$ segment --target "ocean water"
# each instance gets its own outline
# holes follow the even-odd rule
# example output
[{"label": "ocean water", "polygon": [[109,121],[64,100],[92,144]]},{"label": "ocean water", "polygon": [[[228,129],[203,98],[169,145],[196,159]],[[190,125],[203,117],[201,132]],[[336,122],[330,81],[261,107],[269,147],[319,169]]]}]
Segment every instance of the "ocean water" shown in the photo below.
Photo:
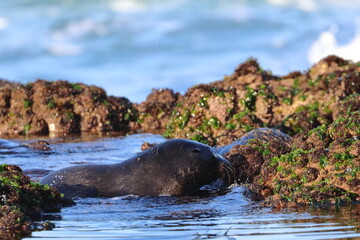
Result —
[{"label": "ocean water", "polygon": [[152,88],[170,88],[182,93],[195,84],[214,81],[232,73],[236,66],[250,57],[256,57],[264,69],[269,69],[275,74],[284,74],[294,70],[306,70],[312,63],[329,54],[337,54],[348,59],[360,60],[360,0],[195,0],[85,0],[61,0],[57,1],[41,0],[0,0],[0,78],[26,83],[39,78],[50,80],[60,79],[102,86],[111,95],[124,96],[135,102],[143,101]]},{"label": "ocean water", "polygon": [[[275,209],[260,207],[258,202],[254,202],[247,198],[245,187],[235,186],[224,192],[208,196],[190,196],[174,197],[168,196],[150,197],[123,196],[111,198],[79,198],[75,200],[78,205],[71,207],[63,208],[60,213],[50,213],[45,216],[57,226],[51,231],[34,232],[32,236],[24,239],[51,239],[55,240],[100,239],[104,240],[119,239],[222,239],[230,240],[239,239],[269,240],[290,239],[318,240],[323,239],[360,239],[360,205],[338,207]],[[54,170],[69,166],[88,163],[110,164],[123,161],[140,151],[140,147],[143,142],[159,143],[166,140],[161,136],[149,134],[137,134],[124,137],[118,136],[110,136],[104,138],[88,135],[60,138],[49,138],[53,151],[50,153],[14,148],[17,145],[1,142],[0,144],[13,147],[12,151],[0,153],[0,163],[17,164],[36,181],[40,177],[42,170]],[[30,140],[11,140],[24,143]]]}]

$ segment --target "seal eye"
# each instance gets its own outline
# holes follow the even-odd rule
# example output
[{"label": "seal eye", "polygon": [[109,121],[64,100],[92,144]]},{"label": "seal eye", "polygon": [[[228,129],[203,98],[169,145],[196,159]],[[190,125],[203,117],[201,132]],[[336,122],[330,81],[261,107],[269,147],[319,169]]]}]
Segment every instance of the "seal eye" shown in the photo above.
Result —
[{"label": "seal eye", "polygon": [[192,153],[199,153],[200,151],[200,149],[198,148],[194,148],[193,150],[192,148]]}]

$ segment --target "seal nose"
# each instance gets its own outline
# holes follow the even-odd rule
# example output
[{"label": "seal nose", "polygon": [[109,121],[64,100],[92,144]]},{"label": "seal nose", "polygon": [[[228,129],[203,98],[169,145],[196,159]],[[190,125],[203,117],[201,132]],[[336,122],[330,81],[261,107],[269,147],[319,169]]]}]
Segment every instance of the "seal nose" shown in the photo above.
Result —
[{"label": "seal nose", "polygon": [[215,156],[219,163],[219,177],[227,183],[227,185],[231,185],[234,182],[235,178],[235,173],[232,164],[225,158],[222,155],[215,153]]}]

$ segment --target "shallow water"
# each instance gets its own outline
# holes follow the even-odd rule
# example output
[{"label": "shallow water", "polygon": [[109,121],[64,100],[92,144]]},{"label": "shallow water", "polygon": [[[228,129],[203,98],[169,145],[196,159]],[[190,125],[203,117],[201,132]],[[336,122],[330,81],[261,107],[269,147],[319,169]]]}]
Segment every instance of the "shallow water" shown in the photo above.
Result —
[{"label": "shallow water", "polygon": [[[61,213],[50,214],[46,215],[56,226],[55,230],[49,231],[34,232],[31,239],[154,239],[289,239],[360,239],[360,205],[349,207],[341,207],[290,209],[275,210],[270,208],[263,208],[246,197],[246,189],[238,186],[216,195],[185,197],[145,197],[127,196],[111,198],[94,198],[76,199],[77,205],[72,207],[64,208]],[[16,151],[0,154],[0,163],[19,164],[24,170],[35,169],[53,170],[72,165],[86,163],[113,163],[122,161],[139,151],[142,143],[147,141],[152,143],[166,141],[161,136],[149,134],[137,134],[124,137],[105,137],[89,136],[46,139],[52,143],[53,151],[49,153],[36,151]],[[29,140],[15,140],[21,143]],[[33,178],[38,180],[38,175],[34,174]]]}]

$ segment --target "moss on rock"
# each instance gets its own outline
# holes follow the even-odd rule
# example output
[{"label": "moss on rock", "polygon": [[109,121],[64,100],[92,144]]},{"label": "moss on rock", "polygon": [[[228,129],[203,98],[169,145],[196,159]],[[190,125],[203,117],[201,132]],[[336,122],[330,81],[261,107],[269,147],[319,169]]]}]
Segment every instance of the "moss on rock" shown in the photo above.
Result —
[{"label": "moss on rock", "polygon": [[313,204],[320,205],[353,203],[360,201],[360,142],[358,138],[360,129],[360,111],[356,111],[335,119],[333,123],[326,125],[324,124],[310,131],[297,134],[294,138],[294,147],[290,149],[282,143],[271,141],[267,143],[260,141],[253,141],[244,146],[235,146],[226,157],[233,163],[236,169],[239,183],[250,183],[250,187],[265,200],[262,205],[271,206],[293,206]]},{"label": "moss on rock", "polygon": [[17,239],[25,235],[30,235],[33,230],[52,229],[53,225],[47,221],[36,225],[33,221],[43,220],[43,212],[58,212],[64,203],[60,194],[54,189],[48,186],[40,185],[39,183],[31,181],[29,177],[23,174],[21,170],[17,165],[0,165],[0,233],[1,239]]},{"label": "moss on rock", "polygon": [[132,122],[132,128],[136,129],[140,129],[143,131],[152,131],[161,130],[165,129],[170,117],[174,107],[175,107],[181,96],[179,93],[175,93],[169,89],[153,89],[152,93],[149,94],[145,102],[134,106],[139,113],[136,122]]},{"label": "moss on rock", "polygon": [[64,134],[82,132],[130,131],[135,130],[161,133],[170,138],[186,138],[212,145],[227,145],[254,128],[264,127],[276,128],[293,136],[295,144],[291,150],[288,145],[276,140],[266,141],[252,141],[244,146],[235,146],[227,156],[234,164],[239,182],[251,184],[253,189],[265,200],[265,204],[274,205],[343,203],[357,201],[359,196],[359,145],[360,73],[359,63],[354,63],[335,56],[327,56],[305,72],[292,72],[285,76],[274,76],[271,72],[263,70],[255,59],[250,59],[237,67],[232,74],[219,81],[195,86],[189,89],[183,96],[168,89],[153,90],[144,103],[133,104],[125,98],[107,96],[104,90],[98,87],[61,81],[51,82],[40,80],[25,85],[0,80],[0,135],[33,134]]},{"label": "moss on rock", "polygon": [[218,139],[224,136],[224,131],[229,125],[229,119],[235,107],[234,100],[235,102],[234,91],[230,89],[227,90],[207,85],[198,85],[188,90],[183,99],[185,99],[175,107],[166,128],[166,136],[173,138],[186,138],[212,145],[217,144]]},{"label": "moss on rock", "polygon": [[172,114],[168,121],[166,135],[170,137],[177,137],[188,138],[211,144],[226,144],[240,137],[247,131],[260,127],[270,127],[277,128],[291,135],[301,132],[310,130],[324,124],[330,124],[340,115],[360,109],[360,93],[359,69],[357,64],[342,59],[335,56],[329,56],[318,63],[305,73],[295,72],[282,77],[274,76],[260,68],[256,60],[251,59],[239,66],[232,75],[226,76],[223,80],[205,85],[201,85],[190,88],[174,109]]},{"label": "moss on rock", "polygon": [[124,98],[119,98],[107,96],[104,90],[98,87],[81,84],[73,84],[66,81],[61,81],[51,82],[42,80],[38,80],[32,83],[26,85],[14,84],[5,84],[0,89],[0,105],[2,106],[0,114],[0,135],[16,135],[47,134],[65,134],[81,132],[129,131],[129,122],[136,119],[136,111],[128,99]]}]

